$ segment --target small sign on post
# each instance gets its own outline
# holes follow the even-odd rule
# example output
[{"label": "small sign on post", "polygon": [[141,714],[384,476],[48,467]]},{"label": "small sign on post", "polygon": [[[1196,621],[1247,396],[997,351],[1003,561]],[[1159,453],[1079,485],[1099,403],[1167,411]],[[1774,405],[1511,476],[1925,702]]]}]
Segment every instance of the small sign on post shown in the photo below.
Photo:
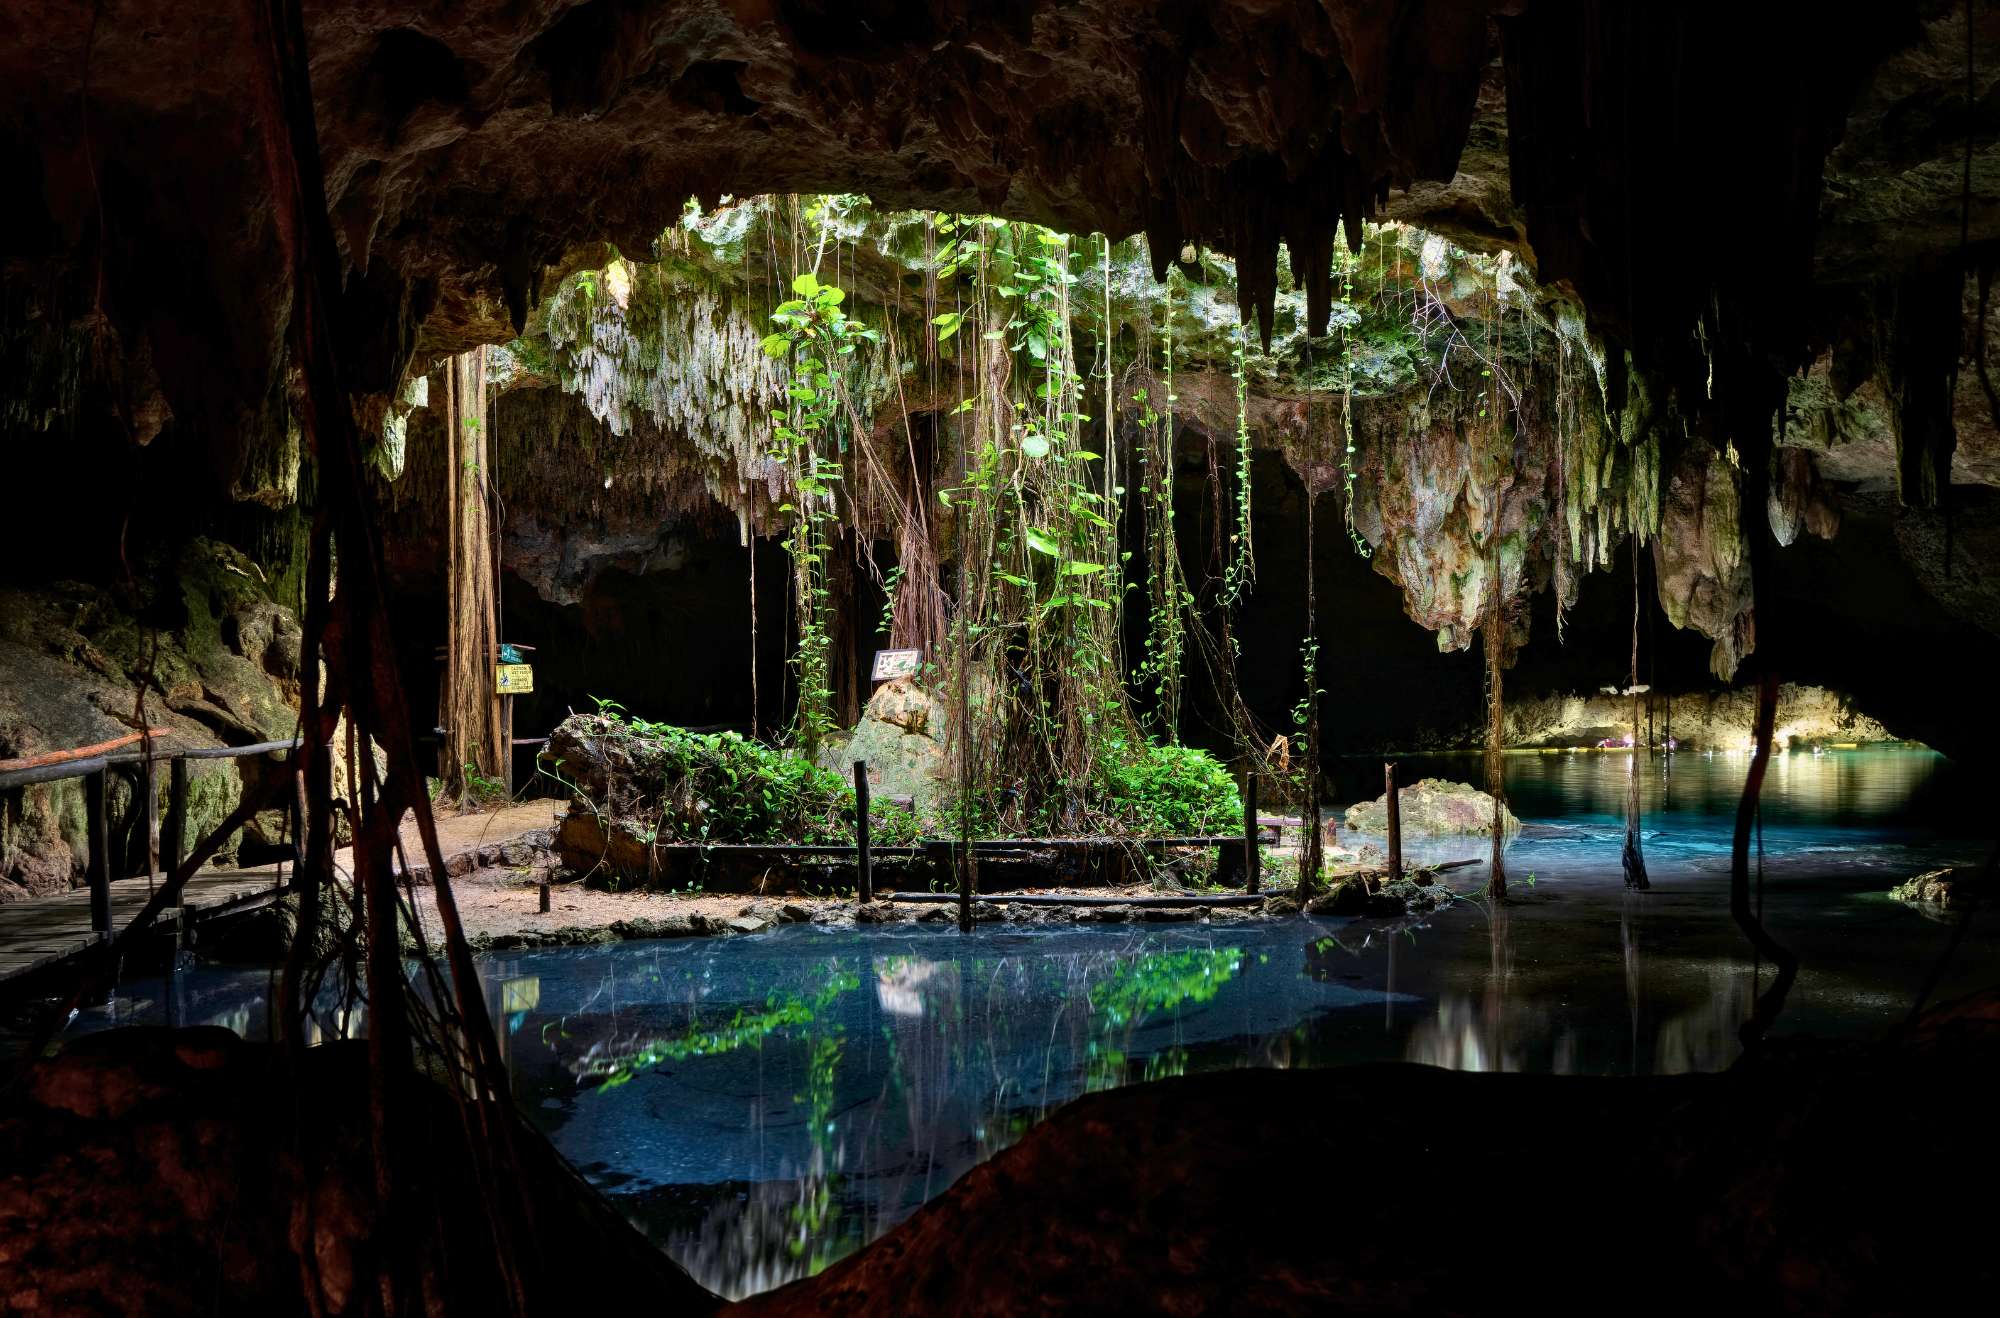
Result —
[{"label": "small sign on post", "polygon": [[533,693],[534,688],[532,665],[524,663],[504,663],[496,665],[496,693],[502,695],[521,695]]},{"label": "small sign on post", "polygon": [[874,656],[872,680],[877,683],[916,676],[921,668],[921,649],[916,649],[877,651]]}]

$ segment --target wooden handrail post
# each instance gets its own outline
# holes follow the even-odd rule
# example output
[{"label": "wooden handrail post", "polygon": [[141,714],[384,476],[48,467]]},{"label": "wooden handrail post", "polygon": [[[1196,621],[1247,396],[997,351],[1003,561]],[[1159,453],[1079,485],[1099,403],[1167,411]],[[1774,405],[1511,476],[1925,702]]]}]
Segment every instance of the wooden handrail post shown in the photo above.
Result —
[{"label": "wooden handrail post", "polygon": [[182,755],[176,755],[170,760],[167,816],[162,843],[163,858],[168,873],[177,872],[185,856],[187,843],[187,821],[189,802],[189,784],[187,759]]},{"label": "wooden handrail post", "polygon": [[972,892],[974,884],[974,867],[971,848],[968,842],[948,843],[956,863],[958,888],[958,925],[961,933],[971,933],[974,923],[972,908]]},{"label": "wooden handrail post", "polygon": [[143,817],[145,824],[146,871],[149,883],[157,879],[159,872],[160,848],[160,835],[157,788],[153,756],[144,754],[139,762],[138,789],[143,797]]},{"label": "wooden handrail post", "polygon": [[107,937],[111,931],[109,831],[108,826],[108,769],[101,767],[85,778],[88,845],[88,875],[92,930]]},{"label": "wooden handrail post", "polygon": [[1253,894],[1260,892],[1261,860],[1257,814],[1257,778],[1254,768],[1246,769],[1243,798],[1246,892]]},{"label": "wooden handrail post", "polygon": [[870,798],[866,764],[864,760],[856,760],[853,765],[855,793],[855,832],[857,849],[858,885],[859,901],[872,902],[875,898],[872,874],[872,860],[870,846]]},{"label": "wooden handrail post", "polygon": [[287,761],[287,771],[291,778],[291,790],[288,795],[289,826],[292,844],[292,872],[290,881],[293,886],[297,885],[306,860],[304,829],[306,816],[304,767],[296,750]]},{"label": "wooden handrail post", "polygon": [[1391,881],[1399,881],[1403,876],[1400,824],[1400,805],[1396,771],[1394,762],[1385,762],[1384,767],[1388,874]]}]

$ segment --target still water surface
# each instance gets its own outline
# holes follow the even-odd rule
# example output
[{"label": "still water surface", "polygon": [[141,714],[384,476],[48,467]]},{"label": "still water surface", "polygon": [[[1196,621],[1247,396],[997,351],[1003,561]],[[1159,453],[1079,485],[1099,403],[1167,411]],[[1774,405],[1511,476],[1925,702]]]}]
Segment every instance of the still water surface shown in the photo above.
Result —
[{"label": "still water surface", "polygon": [[[1659,1073],[1727,1067],[1756,985],[1770,980],[1727,918],[1728,835],[1747,757],[1589,753],[1508,756],[1508,796],[1527,826],[1507,852],[1512,900],[1501,908],[1474,897],[1412,920],[983,928],[967,937],[946,925],[835,931],[797,925],[751,939],[651,942],[491,956],[482,967],[524,1107],[564,1153],[707,1286],[736,1297],[806,1275],[872,1240],[1061,1103],[1088,1091],[1206,1069],[1408,1060],[1461,1068],[1592,1074]],[[1762,899],[1768,925],[1804,962],[1779,1031],[1850,1039],[1879,1036],[1906,1008],[1950,930],[1882,896],[1892,882],[1923,867],[1978,858],[1976,787],[1927,750],[1876,749],[1781,755],[1765,790]],[[256,1034],[266,986],[263,976],[201,972],[191,1001]],[[1627,895],[1618,872],[1627,773],[1641,772],[1653,893]],[[1988,983],[2000,961],[1995,925],[1981,921],[1945,981],[1947,994]],[[1477,758],[1423,757],[1406,762],[1401,776],[1478,777]],[[1433,841],[1420,849],[1441,859],[1483,854],[1483,842]],[[1485,885],[1483,869],[1450,875],[1470,895]]]}]

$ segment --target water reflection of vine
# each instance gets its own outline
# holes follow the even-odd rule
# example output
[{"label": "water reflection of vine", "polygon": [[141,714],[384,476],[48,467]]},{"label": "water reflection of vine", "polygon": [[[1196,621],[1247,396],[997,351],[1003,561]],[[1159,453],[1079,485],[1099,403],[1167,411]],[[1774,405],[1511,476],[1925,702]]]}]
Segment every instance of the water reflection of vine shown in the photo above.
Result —
[{"label": "water reflection of vine", "polygon": [[[1077,1094],[1185,1072],[1192,1065],[1179,1033],[1182,1012],[1211,1003],[1247,966],[1244,949],[1149,935],[1102,944],[1078,955],[1004,954],[935,960],[917,953],[815,961],[810,977],[770,993],[762,1005],[715,1010],[700,1000],[715,987],[702,970],[690,972],[689,1022],[679,1029],[621,1027],[585,1046],[567,1031],[585,1032],[575,1015],[551,1024],[564,1070],[596,1100],[675,1062],[716,1066],[727,1055],[785,1048],[790,1119],[778,1143],[777,1177],[763,1171],[692,1220],[677,1208],[660,1241],[704,1284],[735,1297],[813,1274],[891,1227],[961,1174],[1020,1139],[1042,1116]],[[630,962],[587,996],[598,1012],[618,1013],[621,973],[629,994]],[[672,1084],[708,1085],[694,1071],[678,1070]],[[652,1007],[658,1011],[660,974],[649,969]],[[1028,1009],[1036,1002],[1054,1002],[1052,1018]],[[872,980],[872,1003],[853,993]]]}]

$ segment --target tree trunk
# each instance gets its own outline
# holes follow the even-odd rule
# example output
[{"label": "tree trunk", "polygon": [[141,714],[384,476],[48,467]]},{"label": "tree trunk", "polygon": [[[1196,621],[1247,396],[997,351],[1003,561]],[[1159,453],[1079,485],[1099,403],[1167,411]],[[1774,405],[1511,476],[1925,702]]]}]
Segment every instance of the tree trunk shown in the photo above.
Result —
[{"label": "tree trunk", "polygon": [[447,637],[441,725],[445,731],[441,771],[448,795],[464,796],[469,770],[497,780],[505,771],[495,673],[498,653],[496,580],[489,489],[491,447],[485,430],[486,354],[484,347],[451,359],[446,367],[446,469],[448,565]]}]

